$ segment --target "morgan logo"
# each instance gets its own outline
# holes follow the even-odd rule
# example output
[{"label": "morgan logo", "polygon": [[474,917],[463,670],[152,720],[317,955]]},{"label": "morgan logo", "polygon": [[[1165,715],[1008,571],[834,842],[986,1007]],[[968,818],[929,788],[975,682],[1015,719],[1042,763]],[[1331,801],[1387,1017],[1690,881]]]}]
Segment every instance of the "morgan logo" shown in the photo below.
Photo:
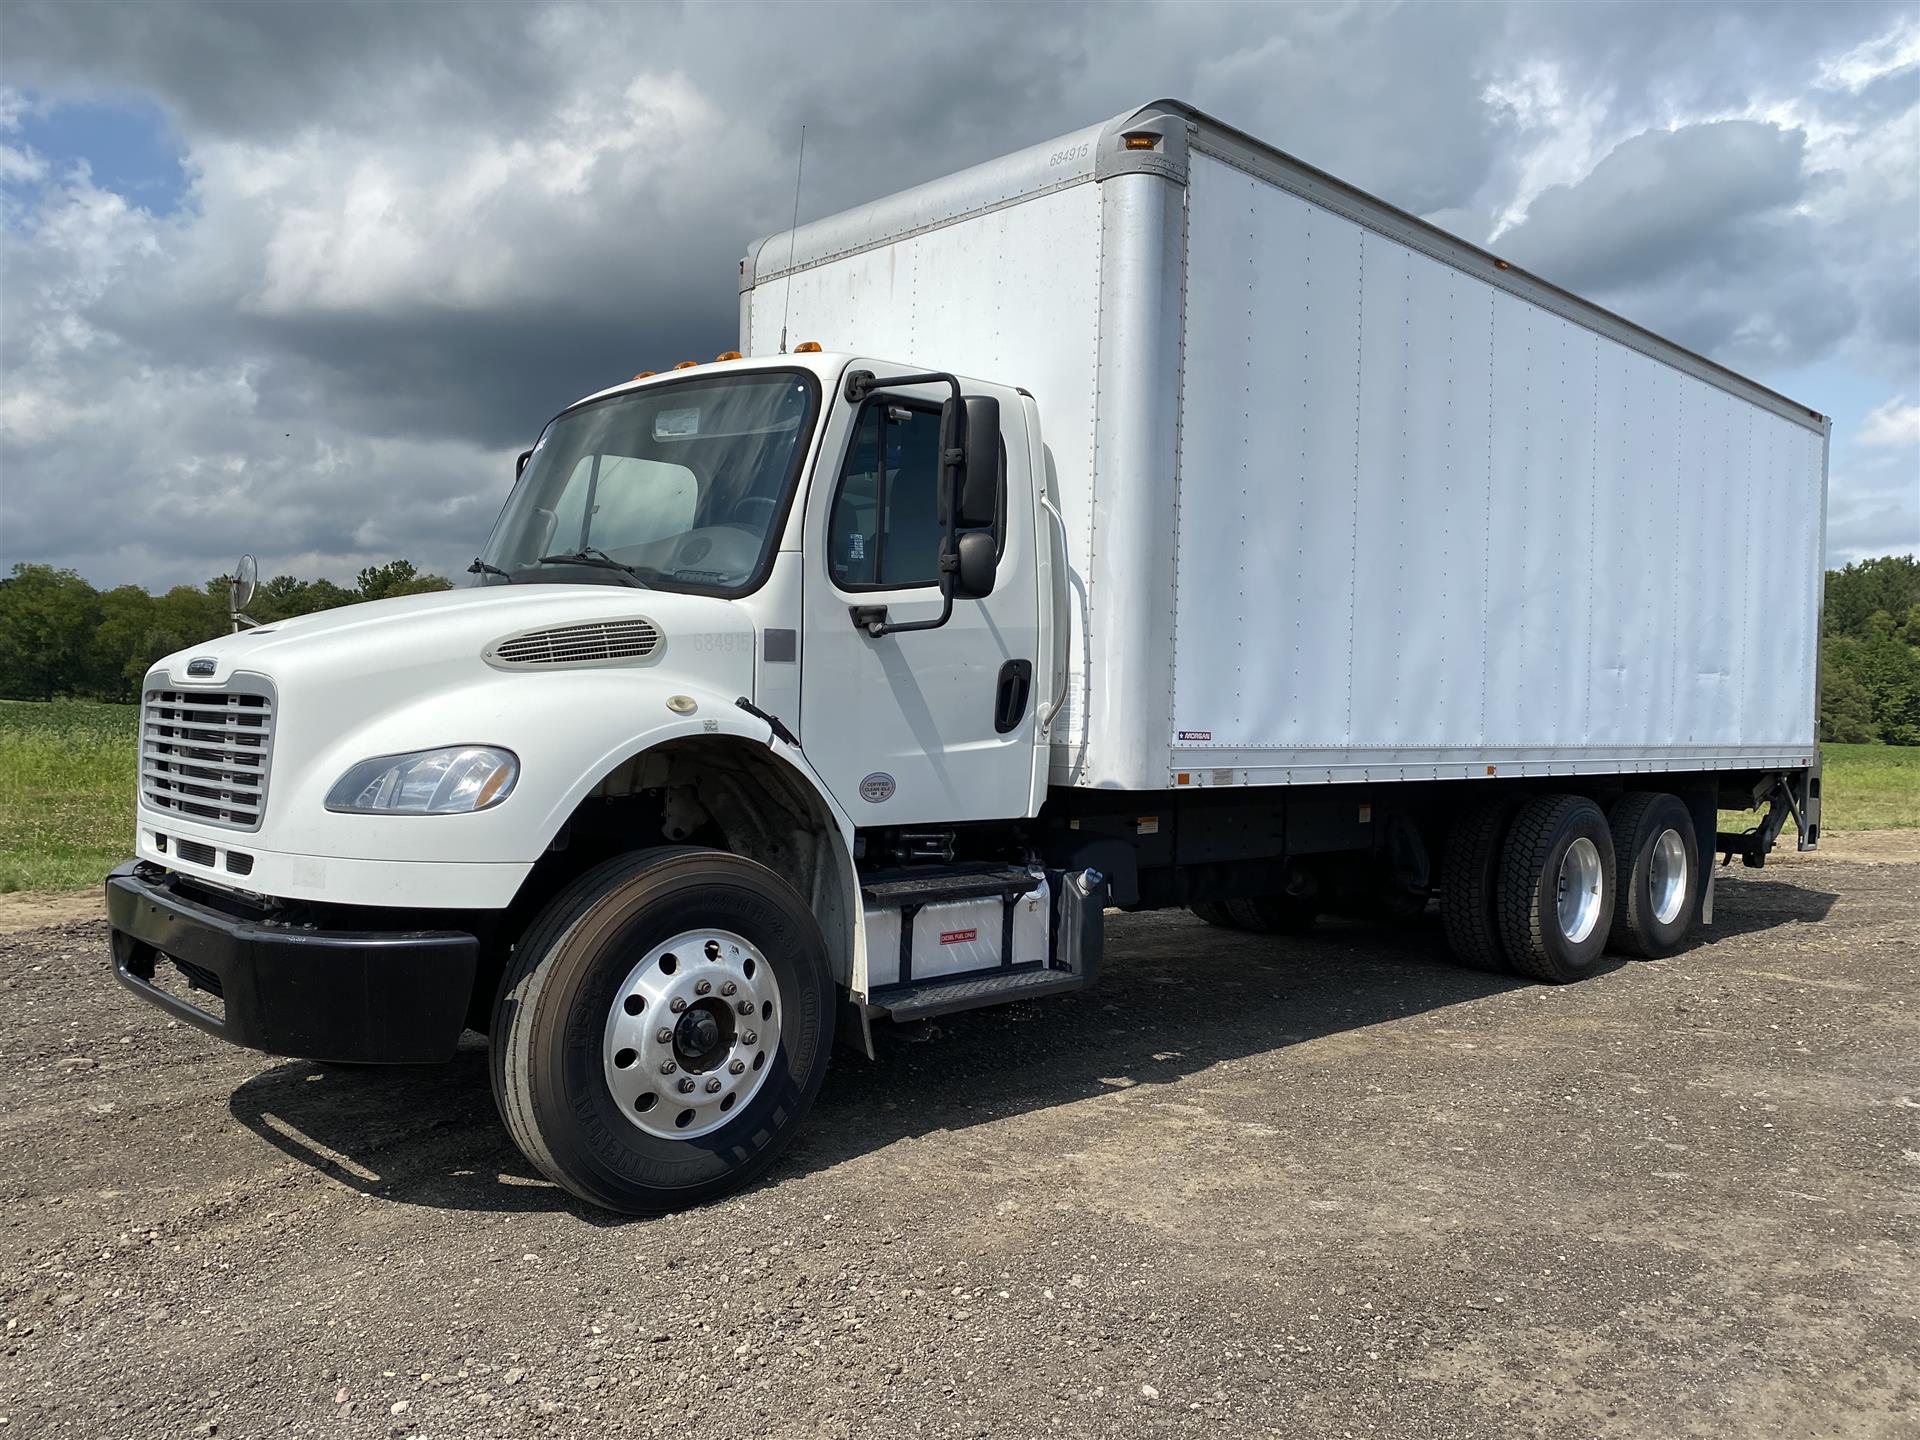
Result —
[{"label": "morgan logo", "polygon": [[210,677],[214,675],[217,667],[215,658],[209,657],[199,657],[190,661],[187,667],[187,674],[191,677]]},{"label": "morgan logo", "polygon": [[871,803],[881,803],[892,797],[895,792],[895,781],[893,776],[884,772],[873,772],[864,777],[859,783],[859,793],[862,799]]},{"label": "morgan logo", "polygon": [[966,928],[957,930],[941,932],[940,943],[943,945],[975,941],[977,937],[977,928]]}]

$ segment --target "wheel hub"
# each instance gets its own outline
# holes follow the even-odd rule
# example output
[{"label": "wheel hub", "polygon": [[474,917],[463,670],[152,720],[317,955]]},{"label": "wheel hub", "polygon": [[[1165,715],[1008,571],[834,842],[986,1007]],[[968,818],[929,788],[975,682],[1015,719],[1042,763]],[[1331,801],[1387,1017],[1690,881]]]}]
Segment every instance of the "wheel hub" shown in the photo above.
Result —
[{"label": "wheel hub", "polygon": [[1591,935],[1600,917],[1603,883],[1603,872],[1598,849],[1591,839],[1581,835],[1568,846],[1562,857],[1557,878],[1556,912],[1561,932],[1568,942],[1579,944]]},{"label": "wheel hub", "polygon": [[1684,841],[1676,830],[1668,828],[1655,840],[1650,853],[1648,871],[1649,896],[1656,921],[1662,925],[1672,924],[1682,908],[1688,885],[1687,863]]},{"label": "wheel hub", "polygon": [[684,932],[645,950],[614,994],[604,1029],[603,1070],[609,1091],[630,1121],[643,1131],[662,1138],[691,1139],[717,1129],[761,1088],[778,1050],[781,1018],[777,983],[763,953],[740,935],[719,928]]}]

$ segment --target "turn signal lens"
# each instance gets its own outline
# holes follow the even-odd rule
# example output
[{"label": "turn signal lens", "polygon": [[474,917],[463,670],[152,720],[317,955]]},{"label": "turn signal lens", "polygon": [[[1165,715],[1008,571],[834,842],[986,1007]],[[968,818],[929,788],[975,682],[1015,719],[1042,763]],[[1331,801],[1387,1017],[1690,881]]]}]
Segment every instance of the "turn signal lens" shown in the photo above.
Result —
[{"label": "turn signal lens", "polygon": [[699,362],[692,360],[686,360],[676,364],[673,368],[676,371],[693,368],[697,368]]},{"label": "turn signal lens", "polygon": [[742,358],[741,352],[734,350],[730,350],[722,352],[715,357],[716,362],[720,362],[738,360]]},{"label": "turn signal lens", "polygon": [[820,342],[810,341],[798,343],[794,348],[794,353],[819,353],[823,350]]}]

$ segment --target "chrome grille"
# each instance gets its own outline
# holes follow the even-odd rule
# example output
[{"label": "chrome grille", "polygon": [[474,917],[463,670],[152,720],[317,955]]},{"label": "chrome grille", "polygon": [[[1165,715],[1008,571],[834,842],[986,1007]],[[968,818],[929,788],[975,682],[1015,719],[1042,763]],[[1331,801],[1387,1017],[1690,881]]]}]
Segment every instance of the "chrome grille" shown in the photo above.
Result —
[{"label": "chrome grille", "polygon": [[270,686],[258,677],[235,675],[224,690],[149,689],[144,696],[141,732],[140,785],[143,802],[153,809],[204,823],[245,830],[257,830],[263,817],[274,728],[274,701]]},{"label": "chrome grille", "polygon": [[532,631],[496,642],[485,653],[489,662],[502,667],[533,667],[601,664],[645,659],[653,655],[660,642],[659,630],[651,621],[639,618],[578,624]]}]

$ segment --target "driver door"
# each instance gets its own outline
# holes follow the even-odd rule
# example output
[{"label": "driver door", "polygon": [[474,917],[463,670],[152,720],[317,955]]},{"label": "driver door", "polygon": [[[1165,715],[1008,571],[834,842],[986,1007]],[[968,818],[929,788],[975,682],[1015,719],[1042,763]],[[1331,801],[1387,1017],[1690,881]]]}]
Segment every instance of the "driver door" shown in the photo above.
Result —
[{"label": "driver door", "polygon": [[938,617],[942,605],[938,565],[943,527],[938,504],[940,407],[945,387],[919,386],[873,393],[858,409],[845,408],[826,444],[806,515],[805,650],[802,659],[802,742],[810,761],[858,826],[935,824],[1028,816],[1034,803],[1036,676],[1040,669],[1033,494],[1020,400],[1000,391],[1005,465],[995,528],[1000,554],[992,592],[983,599],[955,599],[949,621],[938,628],[872,637],[852,621],[853,609],[882,607],[895,624]]}]

